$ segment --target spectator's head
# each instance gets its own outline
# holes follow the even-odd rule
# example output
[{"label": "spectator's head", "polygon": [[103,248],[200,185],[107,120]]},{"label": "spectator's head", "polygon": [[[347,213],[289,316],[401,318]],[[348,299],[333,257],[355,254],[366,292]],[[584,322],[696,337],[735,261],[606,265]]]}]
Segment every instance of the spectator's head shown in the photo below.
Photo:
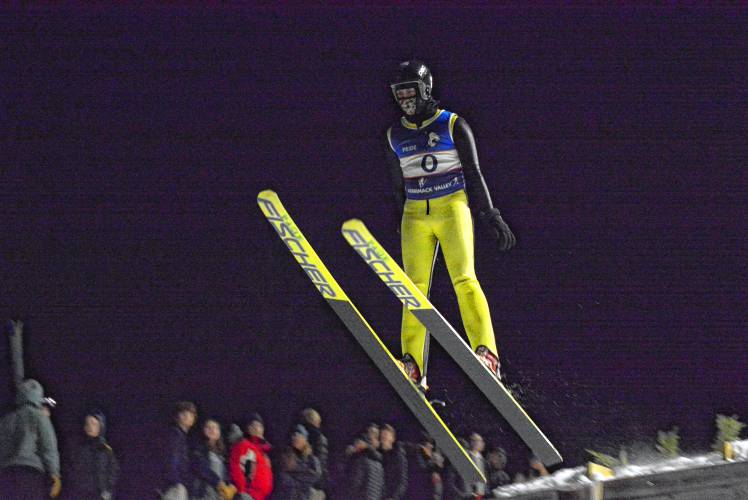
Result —
[{"label": "spectator's head", "polygon": [[17,406],[30,405],[40,408],[43,406],[44,394],[42,385],[37,381],[33,379],[25,379],[18,387],[16,398],[16,402]]},{"label": "spectator's head", "polygon": [[535,455],[531,454],[528,459],[529,464],[530,468],[537,472],[541,476],[547,476],[549,473],[540,459]]},{"label": "spectator's head", "polygon": [[429,434],[424,431],[421,435],[421,438],[419,442],[420,446],[424,449],[429,451],[435,449],[435,440]]},{"label": "spectator's head", "polygon": [[105,437],[106,427],[106,419],[103,413],[98,410],[89,411],[84,418],[84,433],[91,438]]},{"label": "spectator's head", "polygon": [[506,453],[504,449],[500,447],[493,447],[489,452],[487,456],[487,461],[492,468],[499,470],[505,468],[507,461],[507,457]]},{"label": "spectator's head", "polygon": [[366,428],[365,433],[366,441],[375,448],[379,447],[380,430],[379,426],[375,423],[370,423]]},{"label": "spectator's head", "polygon": [[264,438],[264,422],[261,416],[257,413],[252,413],[247,421],[245,428],[248,435],[253,437]]},{"label": "spectator's head", "polygon": [[176,425],[186,432],[193,426],[197,418],[197,409],[194,403],[187,401],[180,401],[175,404],[173,414],[173,418]]},{"label": "spectator's head", "polygon": [[369,444],[364,436],[359,436],[354,439],[353,446],[354,451],[358,452],[367,449],[369,446]]},{"label": "spectator's head", "polygon": [[381,448],[385,450],[389,450],[393,448],[396,438],[396,432],[393,426],[389,424],[384,424],[380,429],[379,438],[380,436],[380,444]]},{"label": "spectator's head", "polygon": [[214,442],[221,439],[221,427],[219,422],[215,419],[209,418],[203,424],[203,434],[205,438],[208,442]]},{"label": "spectator's head", "polygon": [[472,432],[470,436],[470,451],[477,453],[483,452],[485,448],[485,442],[482,436],[476,432]]},{"label": "spectator's head", "polygon": [[420,435],[420,437],[419,444],[423,445],[427,444],[431,444],[433,446],[435,445],[435,441],[426,431],[422,431]]},{"label": "spectator's head", "polygon": [[220,423],[215,419],[209,418],[204,423],[202,429],[205,442],[210,450],[220,454],[224,454],[225,448],[223,443]]},{"label": "spectator's head", "polygon": [[226,438],[229,446],[232,446],[238,442],[243,438],[243,434],[238,424],[232,423],[229,427]]},{"label": "spectator's head", "polygon": [[307,424],[312,426],[316,428],[320,428],[321,424],[321,417],[319,413],[314,409],[310,408],[307,408],[302,411],[302,418],[305,425]]},{"label": "spectator's head", "polygon": [[295,450],[300,451],[305,450],[309,446],[308,441],[308,432],[304,426],[299,424],[294,429],[291,436],[291,445]]}]

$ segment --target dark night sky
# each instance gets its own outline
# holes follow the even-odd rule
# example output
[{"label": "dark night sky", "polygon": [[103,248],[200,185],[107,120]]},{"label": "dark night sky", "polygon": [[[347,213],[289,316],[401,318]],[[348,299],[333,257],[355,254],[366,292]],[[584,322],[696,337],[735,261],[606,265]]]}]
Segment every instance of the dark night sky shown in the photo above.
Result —
[{"label": "dark night sky", "polygon": [[[482,167],[493,198],[519,238],[516,249],[500,255],[485,233],[478,232],[477,272],[491,306],[508,376],[527,390],[525,405],[572,465],[582,462],[585,446],[613,451],[621,444],[654,440],[656,431],[679,425],[685,449],[705,450],[710,443],[717,411],[748,417],[746,390],[747,223],[746,180],[748,10],[744,9],[447,7],[436,2],[429,7],[289,8],[3,8],[0,17],[1,131],[0,318],[21,314],[28,322],[27,368],[61,403],[54,420],[68,443],[87,407],[100,404],[110,416],[112,441],[130,475],[147,474],[170,404],[181,397],[196,400],[203,413],[238,419],[255,409],[267,415],[270,439],[283,444],[292,418],[305,404],[319,407],[338,450],[369,420],[391,420],[408,432],[415,422],[291,258],[257,208],[254,197],[262,188],[273,188],[361,311],[394,349],[399,349],[400,306],[340,237],[339,225],[349,217],[362,217],[392,255],[400,254],[389,181],[382,155],[384,129],[397,117],[387,84],[396,62],[416,56],[430,64],[442,105],[464,116],[475,130]],[[476,428],[511,448],[518,469],[525,451],[438,347],[433,350],[430,384],[451,402],[446,417],[460,434]],[[460,319],[446,270],[439,262],[432,300],[457,326]],[[126,498],[139,498],[152,487],[146,478],[129,484]],[[10,382],[0,392],[5,409],[11,404]]]}]

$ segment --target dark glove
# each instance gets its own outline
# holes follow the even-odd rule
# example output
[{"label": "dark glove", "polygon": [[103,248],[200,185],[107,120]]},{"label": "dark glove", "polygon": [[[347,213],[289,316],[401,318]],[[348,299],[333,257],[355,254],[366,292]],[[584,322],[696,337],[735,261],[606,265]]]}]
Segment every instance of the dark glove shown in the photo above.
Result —
[{"label": "dark glove", "polygon": [[480,212],[479,217],[480,222],[488,227],[494,237],[498,241],[500,251],[505,251],[510,249],[516,244],[516,238],[506,223],[502,218],[498,209],[494,208],[489,209],[491,210]]}]

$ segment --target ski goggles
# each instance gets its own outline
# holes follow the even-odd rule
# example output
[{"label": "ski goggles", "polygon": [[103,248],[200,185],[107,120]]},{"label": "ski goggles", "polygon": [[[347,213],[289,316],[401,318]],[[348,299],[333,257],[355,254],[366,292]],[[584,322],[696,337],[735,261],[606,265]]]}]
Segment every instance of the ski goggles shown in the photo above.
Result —
[{"label": "ski goggles", "polygon": [[[402,95],[402,92],[409,89],[418,89],[421,99],[425,101],[429,99],[430,90],[424,82],[420,80],[413,80],[411,81],[401,82],[390,85],[395,100],[399,101],[407,98],[414,97],[414,95]],[[401,95],[397,95],[399,91]]]}]

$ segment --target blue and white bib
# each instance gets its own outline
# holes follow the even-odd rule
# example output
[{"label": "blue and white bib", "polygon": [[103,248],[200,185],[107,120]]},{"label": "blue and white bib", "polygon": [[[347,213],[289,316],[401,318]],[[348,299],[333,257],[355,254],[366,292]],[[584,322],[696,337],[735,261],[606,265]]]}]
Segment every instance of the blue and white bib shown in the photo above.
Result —
[{"label": "blue and white bib", "polygon": [[463,189],[465,185],[461,164],[453,140],[452,131],[458,115],[445,110],[438,110],[433,117],[423,122],[420,128],[403,118],[387,131],[389,144],[399,159],[405,182],[406,198],[420,200],[441,197]]}]

